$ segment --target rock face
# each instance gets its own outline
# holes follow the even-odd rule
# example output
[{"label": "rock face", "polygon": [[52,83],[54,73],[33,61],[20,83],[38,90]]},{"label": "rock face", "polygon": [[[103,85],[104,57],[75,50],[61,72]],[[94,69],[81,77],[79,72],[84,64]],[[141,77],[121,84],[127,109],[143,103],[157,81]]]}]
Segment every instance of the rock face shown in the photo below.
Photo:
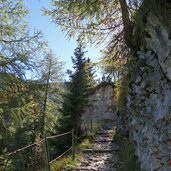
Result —
[{"label": "rock face", "polygon": [[84,130],[87,125],[88,127],[91,122],[91,119],[93,123],[94,123],[105,120],[106,119],[112,120],[114,119],[114,115],[112,112],[113,97],[114,93],[113,87],[111,85],[108,85],[104,86],[99,86],[99,87],[95,92],[94,94],[89,97],[89,102],[90,106],[88,107],[87,107],[86,111],[82,116],[82,129]]},{"label": "rock face", "polygon": [[146,33],[146,46],[141,49],[145,49],[137,52],[137,63],[136,72],[133,73],[132,79],[129,87],[129,91],[128,102],[127,106],[129,110],[128,116],[129,122],[129,126],[128,128],[132,139],[135,143],[135,149],[139,160],[140,166],[143,171],[170,171],[171,167],[168,165],[168,161],[171,157],[171,40],[169,39],[168,32],[158,19],[158,18],[152,15],[147,16]]}]

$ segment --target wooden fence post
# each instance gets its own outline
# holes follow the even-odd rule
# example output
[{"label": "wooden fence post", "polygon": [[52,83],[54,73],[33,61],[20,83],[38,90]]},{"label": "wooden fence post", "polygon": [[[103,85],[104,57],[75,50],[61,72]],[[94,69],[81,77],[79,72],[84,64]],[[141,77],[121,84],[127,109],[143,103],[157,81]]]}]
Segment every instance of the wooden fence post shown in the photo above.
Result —
[{"label": "wooden fence post", "polygon": [[75,158],[75,142],[74,129],[72,129],[72,160],[76,159]]},{"label": "wooden fence post", "polygon": [[49,162],[50,162],[49,152],[47,139],[45,134],[44,133],[44,138],[45,142],[44,142],[45,156],[45,166],[46,164],[45,168],[46,166],[45,170],[50,171],[50,166]]},{"label": "wooden fence post", "polygon": [[51,171],[50,166],[50,162],[49,164],[50,160],[49,149],[48,142],[48,140],[45,135],[45,139],[46,151],[47,155],[46,153],[47,157],[47,163],[48,171]]}]

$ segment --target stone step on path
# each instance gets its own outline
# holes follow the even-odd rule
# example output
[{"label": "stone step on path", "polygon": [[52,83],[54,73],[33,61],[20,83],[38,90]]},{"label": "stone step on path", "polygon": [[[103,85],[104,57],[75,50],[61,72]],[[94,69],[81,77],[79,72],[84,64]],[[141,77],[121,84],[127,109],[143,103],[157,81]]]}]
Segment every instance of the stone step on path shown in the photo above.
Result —
[{"label": "stone step on path", "polygon": [[93,148],[91,149],[85,149],[83,152],[83,156],[81,160],[80,161],[80,167],[75,171],[117,171],[121,171],[122,165],[122,161],[121,163],[119,152],[119,148],[118,143],[113,141],[113,136],[112,138],[111,133],[113,130],[113,126],[105,125],[102,130],[96,133],[94,139],[93,144]]},{"label": "stone step on path", "polygon": [[86,149],[82,152],[85,153],[86,152],[91,153],[89,152],[94,153],[110,153],[114,151],[118,151],[114,149]]}]

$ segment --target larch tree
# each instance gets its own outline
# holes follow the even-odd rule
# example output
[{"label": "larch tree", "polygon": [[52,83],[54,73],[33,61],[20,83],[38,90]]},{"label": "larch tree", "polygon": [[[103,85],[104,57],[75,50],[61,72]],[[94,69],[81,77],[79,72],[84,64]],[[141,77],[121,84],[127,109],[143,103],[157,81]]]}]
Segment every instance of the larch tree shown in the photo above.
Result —
[{"label": "larch tree", "polygon": [[[46,116],[48,105],[50,105],[49,102],[52,102],[52,96],[58,93],[58,97],[60,91],[61,85],[63,78],[63,71],[62,73],[63,67],[63,63],[53,54],[51,50],[46,50],[43,55],[44,55],[43,59],[40,60],[38,66],[38,81],[43,87],[43,93],[41,98],[41,96],[40,94],[40,99],[41,111],[42,115],[41,124],[41,135],[43,136],[44,132],[45,134],[46,121],[48,117]],[[55,105],[54,103],[53,105]]]},{"label": "larch tree", "polygon": [[[23,0],[2,0],[0,3],[0,21],[1,19],[0,28],[0,96],[0,112],[1,110],[0,119],[1,124],[0,129],[0,145],[1,143],[0,155],[3,156],[4,154],[26,145],[29,143],[32,143],[32,137],[33,125],[34,118],[32,114],[32,106],[31,97],[25,75],[26,71],[34,68],[34,59],[35,59],[45,43],[40,32],[30,33],[27,23],[26,18],[30,12],[23,6]],[[0,169],[4,170],[19,169],[18,166],[20,163],[20,171],[30,167],[30,159],[32,156],[32,150],[28,150],[28,155],[24,155],[18,154],[11,156],[7,159],[1,160],[0,163]]]},{"label": "larch tree", "polygon": [[36,76],[35,74],[36,79],[35,83],[36,91],[34,95],[34,101],[35,101],[37,105],[37,109],[38,109],[36,114],[38,117],[38,126],[35,132],[37,136],[35,136],[35,141],[36,139],[40,140],[41,138],[45,138],[45,140],[42,145],[39,141],[39,149],[37,149],[37,159],[35,160],[39,161],[39,169],[43,169],[44,168],[48,169],[49,158],[47,155],[47,141],[45,137],[52,134],[56,133],[55,126],[56,126],[59,112],[58,111],[60,104],[59,99],[61,98],[61,94],[62,88],[61,84],[63,80],[63,73],[62,71],[63,67],[63,63],[58,60],[60,59],[56,57],[50,49],[45,49],[42,54],[43,58],[39,60],[37,60],[37,71]]},{"label": "larch tree", "polygon": [[[116,71],[116,73],[125,70],[125,65],[129,62],[131,54],[135,54],[136,52],[144,42],[143,38],[145,33],[144,27],[145,23],[145,17],[149,12],[153,12],[154,14],[164,16],[164,14],[167,14],[167,6],[168,0],[165,1],[161,0],[76,0],[70,0],[72,1],[64,0],[60,1],[56,0],[52,0],[52,6],[53,6],[51,10],[45,10],[45,14],[50,15],[53,22],[57,24],[61,29],[62,31],[66,32],[69,37],[74,37],[72,36],[78,35],[81,42],[85,43],[86,42],[98,44],[104,43],[106,46],[103,50],[103,58],[106,58],[105,63],[109,61],[109,66],[111,60],[116,62],[115,66],[110,69],[114,70],[112,72]],[[163,8],[165,10],[159,10]]]},{"label": "larch tree", "polygon": [[107,47],[103,51],[105,57],[110,55],[110,59],[118,60],[122,58],[125,62],[129,53],[129,47],[132,47],[132,40],[131,40],[133,32],[133,18],[135,13],[135,9],[139,7],[138,4],[132,3],[127,4],[127,0],[83,0],[73,1],[75,0],[68,1],[62,0],[64,1],[52,1],[53,6],[53,10],[45,10],[46,13],[51,16],[52,20],[59,26],[60,26],[63,31],[66,31],[69,37],[75,36],[77,33],[79,36],[79,40],[83,43],[87,42],[91,43],[95,43],[98,45],[103,43],[107,43]]},{"label": "larch tree", "polygon": [[1,32],[0,41],[0,72],[14,74],[18,76],[22,76],[24,75],[26,70],[30,68],[33,64],[33,59],[36,54],[36,50],[38,52],[41,48],[44,43],[45,42],[41,40],[42,36],[40,32],[36,32],[31,35],[26,21],[25,19],[27,15],[28,17],[29,11],[24,7],[23,2],[23,0],[18,0],[14,1],[10,0],[4,0],[0,2],[0,14],[1,26],[0,24],[1,29],[0,34]]},{"label": "larch tree", "polygon": [[[20,87],[20,79],[25,80],[25,74],[26,70],[33,69],[34,65],[34,59],[41,49],[45,42],[42,40],[42,36],[40,32],[30,34],[29,29],[27,23],[25,19],[29,12],[24,6],[22,0],[18,0],[14,1],[10,0],[4,0],[0,2],[0,21],[1,19],[0,30],[0,80],[1,84],[0,87],[0,91],[3,92],[3,97],[6,96],[5,99],[9,99],[8,96],[16,95],[16,91],[22,90]],[[12,89],[11,87],[15,82],[16,88]],[[2,98],[0,101],[4,102]]]}]

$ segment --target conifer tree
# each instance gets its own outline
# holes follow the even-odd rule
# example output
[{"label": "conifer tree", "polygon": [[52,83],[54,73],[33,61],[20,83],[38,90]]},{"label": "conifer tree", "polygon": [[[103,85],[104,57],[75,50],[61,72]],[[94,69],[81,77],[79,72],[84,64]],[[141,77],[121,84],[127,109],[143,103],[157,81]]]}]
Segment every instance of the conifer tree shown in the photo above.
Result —
[{"label": "conifer tree", "polygon": [[62,115],[59,121],[60,127],[59,125],[59,130],[63,132],[71,129],[74,128],[76,134],[78,137],[81,133],[81,127],[80,129],[81,121],[81,116],[85,110],[86,106],[88,106],[88,95],[93,86],[93,75],[91,67],[86,64],[89,64],[90,62],[89,58],[88,60],[84,57],[85,53],[83,50],[83,48],[79,45],[75,50],[74,54],[74,58],[72,57],[73,66],[74,72],[70,72],[70,81],[68,84],[68,91],[66,95],[65,96],[62,109]]}]

